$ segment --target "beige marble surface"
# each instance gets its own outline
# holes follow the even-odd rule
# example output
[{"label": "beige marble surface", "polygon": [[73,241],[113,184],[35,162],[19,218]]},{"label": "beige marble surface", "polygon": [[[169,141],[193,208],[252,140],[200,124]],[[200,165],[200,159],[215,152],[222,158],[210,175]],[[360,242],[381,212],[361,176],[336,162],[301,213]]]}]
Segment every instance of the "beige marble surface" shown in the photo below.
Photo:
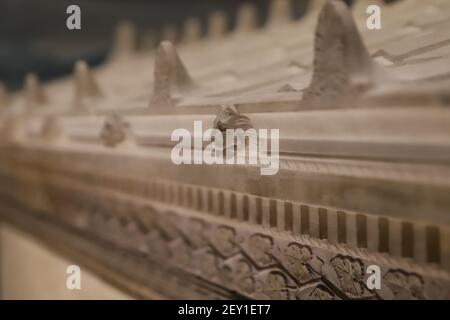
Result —
[{"label": "beige marble surface", "polygon": [[66,280],[68,276],[65,269],[70,265],[77,265],[77,261],[72,261],[57,254],[41,243],[19,230],[9,225],[1,224],[0,229],[0,293],[2,299],[130,299],[131,297],[106,283],[81,266],[81,290],[70,290],[66,288]]}]

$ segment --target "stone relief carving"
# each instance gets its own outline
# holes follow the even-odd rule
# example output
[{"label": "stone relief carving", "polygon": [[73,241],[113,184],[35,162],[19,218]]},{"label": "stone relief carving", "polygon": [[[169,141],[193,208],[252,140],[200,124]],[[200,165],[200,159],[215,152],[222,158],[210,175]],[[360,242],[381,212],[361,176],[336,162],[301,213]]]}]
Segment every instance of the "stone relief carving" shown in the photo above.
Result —
[{"label": "stone relief carving", "polygon": [[384,279],[395,298],[402,299],[424,299],[423,291],[424,287],[423,279],[419,276],[415,274],[408,273],[402,270],[391,270],[385,274]]},{"label": "stone relief carving", "polygon": [[47,142],[51,142],[60,141],[64,139],[63,127],[61,126],[59,117],[53,116],[49,116],[44,119],[44,122],[41,131],[41,136],[43,140]]},{"label": "stone relief carving", "polygon": [[[234,291],[245,297],[272,299],[358,299],[362,298],[379,299],[388,297],[397,298],[426,298],[424,283],[426,275],[421,275],[401,269],[393,269],[387,265],[383,267],[386,286],[382,292],[371,291],[365,285],[365,268],[369,263],[351,253],[340,253],[331,248],[312,245],[305,243],[301,239],[293,240],[269,234],[262,229],[258,231],[248,227],[234,226],[200,218],[187,217],[176,211],[165,211],[151,205],[141,205],[105,195],[101,201],[91,202],[89,192],[77,190],[51,189],[54,209],[63,206],[67,209],[59,219],[76,215],[87,214],[87,224],[83,226],[77,225],[70,221],[72,226],[102,238],[128,250],[144,253],[163,266],[170,263],[202,278]],[[141,236],[130,237],[129,227],[144,224],[146,228],[133,228],[133,233]],[[96,207],[81,211],[77,208],[90,203]],[[188,234],[189,230],[203,230],[203,232]],[[130,210],[137,213],[130,215]],[[69,192],[71,197],[64,196]],[[108,207],[115,208],[112,212]],[[437,286],[434,282],[431,286]]]},{"label": "stone relief carving", "polygon": [[173,108],[174,101],[182,94],[193,90],[196,86],[183,63],[179,57],[177,52],[171,42],[167,41],[163,41],[159,46],[156,53],[154,72],[154,84],[153,93],[150,104],[153,108]]},{"label": "stone relief carving", "polygon": [[[447,72],[430,74],[431,82],[415,81],[425,68],[412,69],[413,79],[405,85],[393,68],[406,68],[437,59],[429,54],[448,46],[448,41],[409,48],[401,55],[381,49],[371,56],[369,52],[374,46],[363,40],[349,9],[341,1],[327,1],[319,16],[314,42],[314,56],[305,50],[308,38],[292,40],[290,33],[297,35],[299,28],[284,28],[289,40],[278,39],[280,46],[273,50],[260,39],[257,48],[268,57],[239,59],[242,70],[232,70],[230,65],[213,62],[198,74],[205,79],[216,78],[218,85],[202,96],[197,96],[200,86],[190,75],[172,43],[163,41],[155,53],[153,87],[150,108],[139,109],[134,106],[147,92],[130,95],[131,117],[126,109],[120,114],[108,109],[117,96],[105,97],[94,75],[85,62],[78,62],[74,69],[74,90],[73,108],[54,115],[46,109],[53,101],[35,74],[26,77],[24,94],[25,114],[6,113],[2,119],[0,137],[5,155],[0,161],[0,196],[5,203],[28,208],[50,225],[57,225],[93,241],[92,246],[104,243],[132,261],[137,255],[176,282],[186,278],[190,290],[209,296],[220,296],[223,289],[241,298],[278,299],[407,299],[450,298],[450,291],[445,248],[437,253],[439,245],[445,246],[446,231],[434,221],[425,227],[404,215],[408,227],[399,227],[398,235],[392,230],[398,221],[382,210],[382,216],[343,210],[336,203],[342,194],[329,192],[320,195],[317,201],[300,201],[291,190],[309,189],[303,194],[314,193],[315,187],[300,185],[310,176],[315,180],[343,175],[336,188],[342,191],[341,180],[358,180],[366,186],[380,179],[391,185],[401,182],[408,190],[425,183],[444,190],[448,187],[448,171],[435,169],[430,163],[448,159],[445,151],[433,149],[423,166],[407,161],[410,151],[422,161],[409,142],[409,130],[388,131],[404,125],[388,117],[377,126],[370,122],[358,122],[378,115],[370,107],[422,105],[435,112],[410,120],[415,125],[428,118],[428,129],[438,127],[440,135],[421,135],[435,130],[421,130],[417,137],[428,151],[434,141],[446,142],[447,126],[444,109],[434,107],[448,104]],[[85,116],[86,110],[99,115],[108,114],[99,132],[88,136],[92,149],[106,153],[104,146],[116,149],[118,155],[133,158],[119,147],[132,146],[152,154],[154,146],[160,148],[160,131],[145,127],[145,143],[138,145],[132,132],[141,123],[130,118],[142,113],[147,126],[156,125],[162,132],[168,128],[156,122],[184,123],[193,113],[212,121],[214,108],[221,105],[212,126],[224,133],[228,129],[249,129],[261,124],[285,123],[285,154],[281,160],[284,177],[272,183],[248,177],[244,191],[234,189],[233,181],[225,187],[227,180],[238,179],[243,171],[220,175],[209,181],[200,176],[211,171],[187,171],[183,181],[181,171],[166,167],[151,157],[139,167],[149,175],[142,178],[131,168],[98,172],[89,166],[88,152],[75,153],[70,142],[84,143],[77,135],[78,126],[66,126],[61,119],[73,121],[72,115]],[[354,107],[363,100],[367,112],[348,125],[337,113],[332,117],[315,119],[316,114],[293,112],[312,107]],[[27,139],[30,128],[26,112],[31,116],[44,115],[42,126],[35,131],[50,153],[40,152],[33,156]],[[372,262],[382,267],[383,285],[381,290],[368,290],[366,269]],[[212,15],[209,36],[216,44],[225,34],[226,16]],[[421,234],[420,227],[425,229],[426,244],[417,257],[411,240],[403,251],[402,240],[388,241],[392,235],[412,239]],[[355,136],[384,143],[383,147],[400,142],[383,154],[376,154],[380,147],[360,140],[364,152],[346,144]],[[273,11],[271,27],[280,27],[289,11],[284,0]],[[134,46],[132,25],[123,29],[121,52],[132,52]],[[245,9],[239,29],[253,29],[252,9]],[[353,186],[342,195],[353,202],[364,195]],[[386,192],[376,185],[374,193],[385,194],[387,199],[400,195],[401,187]],[[10,104],[10,99],[0,85],[0,106]],[[410,24],[396,30],[398,40],[412,30]],[[199,37],[195,20],[186,41]],[[368,198],[355,205],[356,211],[376,201]],[[184,291],[183,285],[165,292],[176,297]],[[57,141],[67,142],[67,154],[59,153]],[[400,149],[400,159],[380,161]],[[412,29],[429,30],[430,25],[416,23]],[[175,38],[173,27],[166,27],[165,37]],[[236,50],[220,50],[221,61]],[[375,225],[379,227],[373,240],[367,229]],[[332,129],[344,126],[343,135],[334,135],[340,131],[326,130],[328,126]],[[302,116],[308,119],[301,123],[309,129],[299,134]],[[447,205],[446,198],[437,198],[441,209]],[[390,104],[377,104],[379,97],[394,102]],[[337,155],[343,150],[352,151],[341,158]],[[211,57],[206,51],[199,64]],[[338,139],[346,140],[341,145],[333,146]],[[156,120],[146,112],[162,116]],[[426,197],[436,189],[430,189],[424,193]],[[160,172],[147,170],[154,165]],[[120,93],[125,87],[116,83]],[[307,59],[314,57],[313,66]],[[135,276],[130,268],[128,277]],[[284,73],[289,60],[289,72]],[[390,133],[382,135],[384,128]]]},{"label": "stone relief carving", "polygon": [[215,119],[214,120],[213,127],[223,132],[229,129],[241,129],[245,130],[249,129],[253,127],[248,117],[240,114],[237,110],[235,106],[231,105],[223,105],[220,109]]},{"label": "stone relief carving", "polygon": [[100,134],[100,137],[103,142],[103,144],[109,147],[114,147],[120,144],[125,143],[129,144],[129,145],[134,143],[134,138],[129,128],[129,124],[123,121],[116,113],[107,117],[104,124]]}]

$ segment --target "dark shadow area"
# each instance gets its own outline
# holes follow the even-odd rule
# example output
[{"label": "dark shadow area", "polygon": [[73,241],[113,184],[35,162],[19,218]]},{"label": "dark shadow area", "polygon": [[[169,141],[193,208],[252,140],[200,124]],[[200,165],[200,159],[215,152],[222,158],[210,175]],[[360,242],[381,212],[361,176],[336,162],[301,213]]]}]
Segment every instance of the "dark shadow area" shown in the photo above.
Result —
[{"label": "dark shadow area", "polygon": [[[98,65],[104,61],[113,43],[114,31],[119,21],[128,20],[135,24],[140,35],[152,29],[158,34],[164,26],[170,24],[176,26],[179,34],[184,22],[190,17],[198,17],[201,22],[203,35],[207,32],[208,17],[213,11],[222,10],[227,14],[230,30],[235,27],[237,10],[243,3],[252,2],[257,9],[259,26],[266,24],[271,0],[125,0],[0,0],[0,80],[11,90],[18,90],[22,85],[24,76],[29,72],[34,72],[44,81],[56,78],[71,73],[75,60],[84,59],[92,66]],[[81,9],[81,30],[67,30],[66,20],[69,16],[66,12],[67,6],[77,4]],[[308,0],[292,0],[293,17],[298,20],[304,13],[308,5]]]}]

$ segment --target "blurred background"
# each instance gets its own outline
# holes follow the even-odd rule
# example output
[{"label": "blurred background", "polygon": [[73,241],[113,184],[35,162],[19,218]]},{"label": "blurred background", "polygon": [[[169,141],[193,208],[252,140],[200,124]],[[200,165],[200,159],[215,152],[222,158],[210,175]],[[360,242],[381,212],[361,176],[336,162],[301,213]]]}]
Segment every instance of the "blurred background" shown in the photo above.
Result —
[{"label": "blurred background", "polygon": [[[109,0],[0,0],[0,79],[10,91],[20,89],[26,72],[35,72],[43,81],[63,76],[71,72],[75,61],[81,58],[86,60],[92,67],[102,63],[113,45],[114,33],[118,23],[125,20],[134,23],[140,36],[151,32],[157,42],[161,29],[169,24],[175,26],[179,31],[188,17],[196,17],[200,19],[203,35],[207,29],[208,15],[213,11],[222,10],[227,14],[230,30],[234,28],[237,9],[246,2],[252,2],[257,9],[259,27],[265,24],[270,6],[270,0]],[[67,14],[65,9],[72,4],[77,4],[81,9],[82,30],[67,30],[66,25]],[[307,8],[308,0],[293,1],[293,17],[298,20]]]}]

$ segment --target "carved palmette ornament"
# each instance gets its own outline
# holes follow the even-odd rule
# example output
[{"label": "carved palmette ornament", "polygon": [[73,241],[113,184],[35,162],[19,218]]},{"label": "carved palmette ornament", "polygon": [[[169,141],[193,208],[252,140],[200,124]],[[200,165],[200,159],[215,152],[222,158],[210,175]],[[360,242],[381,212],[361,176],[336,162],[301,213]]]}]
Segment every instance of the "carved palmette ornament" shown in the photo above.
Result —
[{"label": "carved palmette ornament", "polygon": [[62,125],[60,120],[57,116],[51,115],[46,117],[43,121],[41,132],[41,137],[44,141],[49,142],[53,142],[60,141],[64,140],[64,134]]},{"label": "carved palmette ornament", "polygon": [[267,24],[270,27],[278,27],[281,25],[289,23],[291,19],[291,0],[272,0]]},{"label": "carved palmette ornament", "polygon": [[2,122],[2,126],[0,128],[0,141],[4,143],[9,143],[22,142],[26,141],[27,137],[26,125],[27,121],[23,116],[19,115],[14,115],[6,117]]},{"label": "carved palmette ornament", "polygon": [[137,49],[137,35],[136,26],[132,22],[128,21],[122,21],[117,24],[115,34],[115,38],[113,52],[113,58],[121,58],[129,56],[134,53]]},{"label": "carved palmette ornament", "polygon": [[24,85],[26,106],[31,108],[35,106],[45,105],[48,101],[48,98],[41,84],[37,75],[33,73],[28,73],[25,78]]},{"label": "carved palmette ornament", "polygon": [[245,3],[240,6],[238,13],[237,20],[236,32],[238,33],[242,33],[251,31],[255,29],[256,29],[257,23],[257,14],[256,9],[253,4],[249,3]]},{"label": "carved palmette ornament", "polygon": [[208,38],[212,40],[220,40],[225,34],[227,32],[228,26],[227,16],[226,16],[225,12],[220,11],[216,11],[216,12],[211,13],[209,17],[208,18]]},{"label": "carved palmette ornament", "polygon": [[167,41],[162,41],[159,46],[156,53],[154,71],[154,75],[153,94],[149,105],[153,108],[174,108],[176,99],[180,95],[189,92],[195,88],[195,84],[183,63],[179,57],[177,52],[171,42]]},{"label": "carved palmette ornament", "polygon": [[197,18],[190,18],[184,23],[184,28],[182,40],[183,43],[191,43],[196,41],[200,39],[201,35],[201,24],[199,19]]},{"label": "carved palmette ornament", "polygon": [[424,283],[422,278],[416,274],[406,272],[402,270],[391,270],[385,274],[383,280],[384,282],[390,290],[390,293],[394,296],[388,296],[385,298],[393,298],[405,300],[416,299],[423,299],[425,298],[423,294],[424,287]]},{"label": "carved palmette ornament", "polygon": [[315,33],[313,75],[310,85],[305,94],[305,99],[322,99],[321,103],[326,103],[325,99],[331,102],[337,98],[360,94],[370,89],[377,83],[381,83],[390,80],[390,74],[379,65],[371,58],[365,45],[358,31],[350,10],[344,2],[332,0],[324,6],[320,14]]},{"label": "carved palmette ornament", "polygon": [[74,69],[74,86],[75,86],[73,103],[75,111],[86,111],[92,108],[93,103],[97,102],[98,98],[102,97],[102,92],[89,66],[86,62],[81,60],[76,63]]},{"label": "carved palmette ornament", "polygon": [[434,83],[433,81],[421,80],[412,81],[395,69],[388,68],[378,63],[376,58],[382,57],[387,59],[393,64],[402,65],[402,61],[391,56],[384,51],[380,49],[371,56],[357,28],[356,23],[348,6],[343,1],[331,0],[325,4],[320,13],[315,33],[314,48],[313,74],[310,86],[305,90],[304,101],[316,106],[329,107],[340,105],[356,105],[355,103],[370,105],[397,104],[448,104],[448,87],[444,84]]}]

